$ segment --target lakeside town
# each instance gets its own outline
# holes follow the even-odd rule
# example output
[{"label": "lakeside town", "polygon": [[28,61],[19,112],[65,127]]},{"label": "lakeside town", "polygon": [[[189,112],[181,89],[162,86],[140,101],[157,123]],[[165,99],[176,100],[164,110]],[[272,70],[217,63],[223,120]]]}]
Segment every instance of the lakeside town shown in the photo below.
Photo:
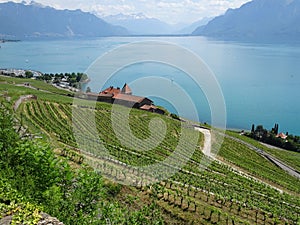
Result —
[{"label": "lakeside town", "polygon": [[9,76],[9,77],[26,78],[36,80],[43,80],[48,83],[49,83],[58,88],[60,88],[74,92],[78,92],[81,91],[81,84],[84,83],[88,83],[89,79],[87,75],[83,73],[50,73],[43,73],[39,71],[32,70],[18,69],[13,68],[11,69],[0,69],[0,75]]}]

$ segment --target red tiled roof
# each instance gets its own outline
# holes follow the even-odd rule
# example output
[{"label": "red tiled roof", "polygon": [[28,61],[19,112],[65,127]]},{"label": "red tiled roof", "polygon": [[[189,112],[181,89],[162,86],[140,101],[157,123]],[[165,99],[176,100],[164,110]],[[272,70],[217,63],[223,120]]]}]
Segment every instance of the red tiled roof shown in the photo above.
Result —
[{"label": "red tiled roof", "polygon": [[157,109],[158,108],[152,105],[146,105],[146,104],[142,106],[141,105],[140,109],[147,110],[153,109]]},{"label": "red tiled roof", "polygon": [[105,94],[107,93],[100,93],[99,96],[102,97],[111,97],[112,99],[113,95],[114,94],[109,93]]},{"label": "red tiled roof", "polygon": [[119,94],[121,90],[119,89],[121,88],[115,88],[112,86],[106,89],[99,93],[102,94],[111,94],[115,95]]},{"label": "red tiled roof", "polygon": [[279,137],[283,139],[286,139],[287,137],[288,136],[283,133],[279,133],[276,137],[278,138]]},{"label": "red tiled roof", "polygon": [[122,89],[122,93],[121,91],[122,94],[127,94],[131,95],[132,93],[132,91],[129,86],[125,83]]},{"label": "red tiled roof", "polygon": [[143,97],[137,96],[132,95],[122,94],[117,94],[119,95],[115,95],[113,98],[118,100],[122,100],[130,102],[140,103],[141,102],[145,99],[147,98]]}]

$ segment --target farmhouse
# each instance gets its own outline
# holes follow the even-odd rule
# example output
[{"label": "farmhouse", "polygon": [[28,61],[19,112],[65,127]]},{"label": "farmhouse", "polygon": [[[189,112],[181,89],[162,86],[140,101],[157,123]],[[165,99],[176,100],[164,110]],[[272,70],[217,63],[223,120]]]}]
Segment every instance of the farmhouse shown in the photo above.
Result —
[{"label": "farmhouse", "polygon": [[87,99],[97,101],[110,103],[114,103],[128,107],[132,108],[136,108],[152,112],[155,112],[160,114],[164,114],[164,111],[160,109],[153,105],[153,101],[151,99],[144,97],[136,96],[132,94],[132,91],[130,87],[125,83],[122,89],[111,86],[97,94],[98,93],[87,93],[86,95]]}]

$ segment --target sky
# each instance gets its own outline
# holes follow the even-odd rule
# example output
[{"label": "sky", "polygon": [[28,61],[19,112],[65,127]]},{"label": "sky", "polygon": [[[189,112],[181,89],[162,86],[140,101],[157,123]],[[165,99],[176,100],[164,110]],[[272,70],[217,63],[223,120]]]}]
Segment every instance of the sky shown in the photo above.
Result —
[{"label": "sky", "polygon": [[[133,14],[142,13],[148,17],[156,18],[171,24],[182,23],[191,23],[206,17],[213,17],[224,13],[229,8],[237,8],[251,0],[35,0],[36,2],[59,9],[80,9],[86,12],[92,12],[102,17],[109,15],[114,15],[119,13],[128,14]],[[22,2],[22,0],[12,0],[15,2]],[[0,0],[0,2],[7,2],[7,0]],[[26,0],[26,2],[30,2],[30,0]]]}]

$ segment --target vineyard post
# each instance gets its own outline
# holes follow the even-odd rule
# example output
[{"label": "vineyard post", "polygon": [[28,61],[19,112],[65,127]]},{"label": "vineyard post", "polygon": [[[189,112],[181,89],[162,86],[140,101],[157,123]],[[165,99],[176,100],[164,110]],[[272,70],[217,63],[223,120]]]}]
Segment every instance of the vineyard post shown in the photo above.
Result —
[{"label": "vineyard post", "polygon": [[189,209],[190,205],[190,200],[188,198],[187,203],[187,211]]},{"label": "vineyard post", "polygon": [[211,209],[210,210],[210,214],[208,220],[211,221],[212,220],[212,216],[215,211],[213,208]]},{"label": "vineyard post", "polygon": [[263,210],[262,214],[263,216],[263,221],[265,225],[266,222],[267,216],[265,212]]},{"label": "vineyard post", "polygon": [[238,205],[238,210],[237,211],[238,213],[236,214],[240,215],[241,211],[241,205]]},{"label": "vineyard post", "polygon": [[180,207],[181,209],[183,205],[183,201],[184,199],[182,195],[180,195],[180,199],[181,197],[180,202]]},{"label": "vineyard post", "polygon": [[220,222],[221,218],[221,211],[219,210],[217,210],[218,216],[218,222]]}]

